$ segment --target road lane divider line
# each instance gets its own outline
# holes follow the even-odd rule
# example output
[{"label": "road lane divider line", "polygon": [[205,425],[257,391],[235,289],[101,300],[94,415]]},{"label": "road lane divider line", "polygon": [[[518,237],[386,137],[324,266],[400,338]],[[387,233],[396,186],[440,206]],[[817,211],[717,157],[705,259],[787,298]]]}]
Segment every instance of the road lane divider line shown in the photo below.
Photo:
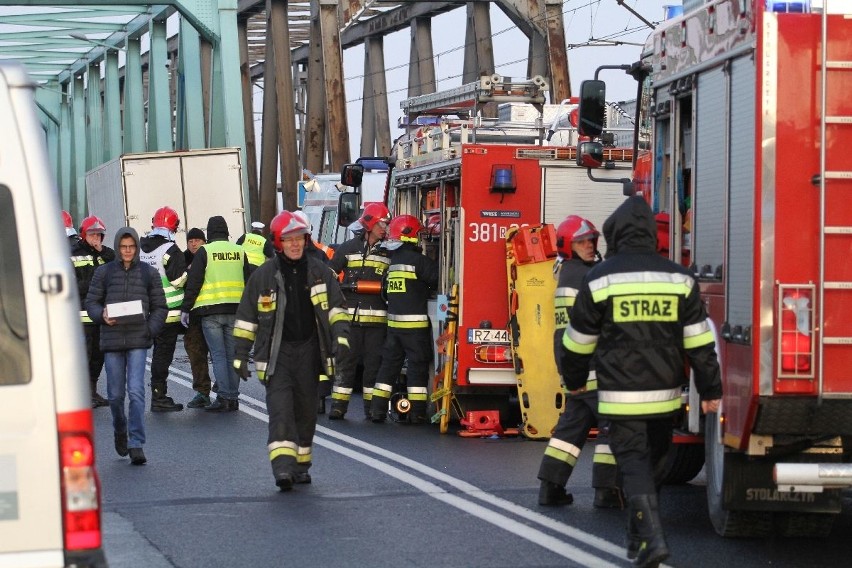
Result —
[{"label": "road lane divider line", "polygon": [[[470,483],[370,443],[317,424],[317,432],[390,460],[443,483],[467,495],[559,534],[581,542],[593,548],[621,559],[625,559],[625,549],[604,539],[487,492]],[[507,528],[506,521],[521,528],[539,533],[549,543],[551,538],[562,546],[569,546],[571,554],[565,557],[576,561],[578,554],[588,555],[580,549],[493,511],[449,493],[439,486],[380,461],[315,435],[314,443],[351,458],[400,480],[440,500],[502,528]],[[170,376],[170,380],[192,389],[191,373],[170,366],[170,372],[190,379],[190,381]],[[268,423],[268,415],[250,406],[240,405],[239,410],[257,419]],[[264,402],[241,393],[239,400],[266,411],[266,406]],[[580,562],[584,565],[604,566],[602,558],[592,556],[589,562]],[[561,555],[556,549],[544,545],[542,541],[532,539],[512,530],[516,534]],[[472,513],[472,506],[479,512],[487,512],[489,515]],[[494,515],[499,516],[500,522],[490,519]]]}]

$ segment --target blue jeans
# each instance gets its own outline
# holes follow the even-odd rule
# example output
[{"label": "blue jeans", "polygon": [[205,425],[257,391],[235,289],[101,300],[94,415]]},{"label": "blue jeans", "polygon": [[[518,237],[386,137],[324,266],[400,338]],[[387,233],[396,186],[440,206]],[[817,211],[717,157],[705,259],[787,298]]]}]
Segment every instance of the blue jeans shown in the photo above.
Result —
[{"label": "blue jeans", "polygon": [[[145,406],[145,395],[144,380],[147,349],[132,349],[127,351],[105,352],[105,366],[107,377],[107,393],[115,432],[129,432],[128,448],[141,448],[145,442],[144,414]],[[124,405],[126,392],[129,399],[129,422],[126,417]]]},{"label": "blue jeans", "polygon": [[213,369],[218,388],[218,395],[225,399],[236,400],[239,395],[239,378],[233,366],[235,355],[235,340],[233,334],[235,319],[235,314],[215,314],[202,317],[202,329],[212,360]]}]

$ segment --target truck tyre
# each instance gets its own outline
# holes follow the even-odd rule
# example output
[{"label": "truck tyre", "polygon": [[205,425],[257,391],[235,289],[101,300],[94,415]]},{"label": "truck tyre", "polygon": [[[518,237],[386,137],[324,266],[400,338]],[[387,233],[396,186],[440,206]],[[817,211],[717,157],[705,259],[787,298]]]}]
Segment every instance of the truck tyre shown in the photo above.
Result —
[{"label": "truck tyre", "polygon": [[663,476],[662,483],[666,485],[679,485],[687,483],[696,477],[704,466],[705,460],[705,450],[702,444],[672,444],[666,458],[665,471]]},{"label": "truck tyre", "polygon": [[723,498],[725,485],[724,468],[726,449],[720,439],[720,421],[717,413],[707,414],[705,421],[705,440],[707,491],[708,510],[710,519],[716,532],[721,536],[743,538],[766,537],[773,533],[772,514],[767,512],[741,511],[724,509]]}]

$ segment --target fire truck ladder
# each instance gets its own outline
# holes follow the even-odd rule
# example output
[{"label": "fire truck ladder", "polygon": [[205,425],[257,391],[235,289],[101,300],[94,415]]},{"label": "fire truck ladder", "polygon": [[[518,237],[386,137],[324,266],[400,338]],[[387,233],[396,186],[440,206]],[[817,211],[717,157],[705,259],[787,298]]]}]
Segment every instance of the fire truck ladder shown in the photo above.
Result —
[{"label": "fire truck ladder", "polygon": [[[820,289],[818,306],[822,336],[819,345],[818,359],[821,367],[819,375],[818,394],[821,402],[824,394],[825,364],[825,345],[852,345],[852,337],[824,335],[826,316],[826,293],[852,289],[852,281],[828,280],[826,274],[826,243],[828,235],[839,235],[852,238],[852,226],[827,226],[826,212],[828,207],[826,186],[828,181],[835,183],[850,183],[842,180],[852,180],[852,170],[827,170],[827,133],[828,129],[852,128],[852,116],[829,115],[827,110],[829,78],[840,73],[852,73],[852,61],[830,60],[828,56],[829,24],[828,9],[822,11],[821,36],[821,69],[820,160],[819,190],[820,194],[820,225],[822,229],[820,237],[819,264],[819,273]],[[846,206],[835,202],[832,207]],[[838,163],[833,160],[832,165]]]}]

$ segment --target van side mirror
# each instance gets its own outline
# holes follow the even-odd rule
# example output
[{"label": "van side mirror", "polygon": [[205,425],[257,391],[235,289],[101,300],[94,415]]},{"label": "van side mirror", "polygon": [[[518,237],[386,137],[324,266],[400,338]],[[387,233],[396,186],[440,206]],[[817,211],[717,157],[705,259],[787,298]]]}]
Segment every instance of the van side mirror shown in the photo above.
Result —
[{"label": "van side mirror", "polygon": [[355,163],[353,164],[344,164],[341,173],[341,183],[347,186],[354,187],[361,187],[364,171],[364,166],[361,164]]},{"label": "van side mirror", "polygon": [[347,227],[359,218],[360,209],[359,204],[359,194],[351,192],[340,193],[338,205],[338,226]]},{"label": "van side mirror", "polygon": [[595,137],[600,135],[604,128],[605,116],[605,105],[606,85],[604,81],[596,80],[586,80],[581,83],[580,92],[580,98],[578,112],[579,118],[578,129],[578,133],[583,136]]},{"label": "van side mirror", "polygon": [[578,166],[589,168],[600,168],[603,163],[603,145],[598,142],[583,141],[578,143],[576,155],[576,162]]}]

